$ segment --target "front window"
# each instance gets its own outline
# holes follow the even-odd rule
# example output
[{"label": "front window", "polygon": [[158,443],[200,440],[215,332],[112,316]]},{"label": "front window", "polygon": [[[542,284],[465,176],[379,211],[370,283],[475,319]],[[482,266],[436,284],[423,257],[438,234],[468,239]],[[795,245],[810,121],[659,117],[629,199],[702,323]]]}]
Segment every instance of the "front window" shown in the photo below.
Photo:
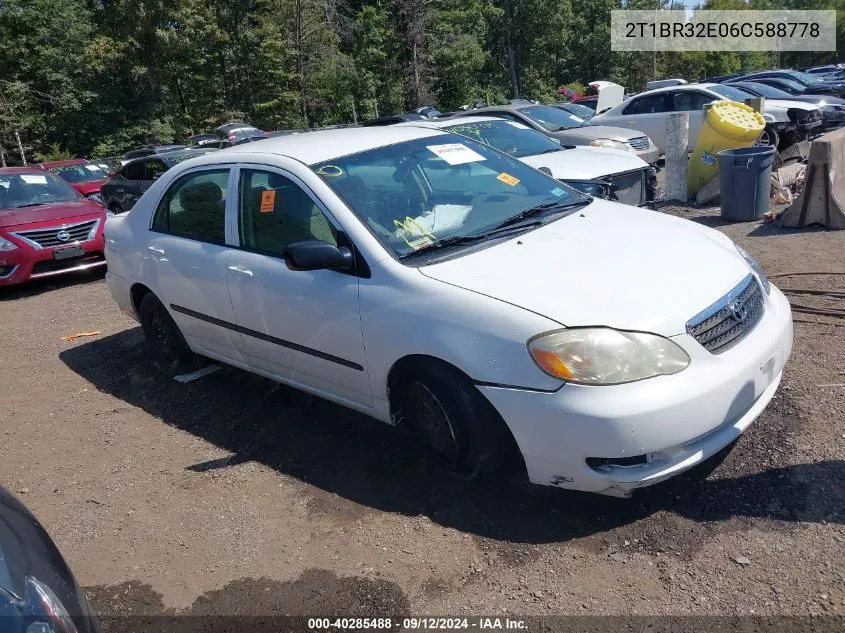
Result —
[{"label": "front window", "polygon": [[778,77],[777,80],[780,85],[782,85],[791,90],[795,93],[801,93],[805,91],[805,87],[806,86],[795,80],[784,77]]},{"label": "front window", "polygon": [[560,108],[585,120],[592,118],[595,114],[595,109],[576,103],[567,103]]},{"label": "front window", "polygon": [[108,178],[108,173],[96,165],[88,163],[73,164],[58,166],[50,168],[50,171],[68,183],[81,183],[105,179]]},{"label": "front window", "polygon": [[387,146],[313,165],[312,169],[337,193],[386,248],[401,258],[443,243],[450,238],[477,239],[492,235],[502,225],[516,220],[530,211],[583,203],[589,199],[556,181],[478,142],[451,133]]},{"label": "front window", "polygon": [[46,171],[42,173],[22,174],[0,174],[0,210],[15,209],[40,205],[78,200],[81,196],[66,184]]},{"label": "front window", "polygon": [[809,86],[810,84],[817,83],[821,82],[822,80],[807,73],[802,72],[798,71],[791,71],[787,73],[790,78],[804,86]]},{"label": "front window", "polygon": [[585,127],[588,123],[576,115],[552,106],[533,106],[520,109],[520,112],[543,127],[547,130],[552,132],[569,129]]},{"label": "front window", "polygon": [[443,128],[455,133],[470,137],[518,158],[559,151],[561,146],[547,137],[520,123],[508,121],[491,120],[479,122],[459,124]]}]

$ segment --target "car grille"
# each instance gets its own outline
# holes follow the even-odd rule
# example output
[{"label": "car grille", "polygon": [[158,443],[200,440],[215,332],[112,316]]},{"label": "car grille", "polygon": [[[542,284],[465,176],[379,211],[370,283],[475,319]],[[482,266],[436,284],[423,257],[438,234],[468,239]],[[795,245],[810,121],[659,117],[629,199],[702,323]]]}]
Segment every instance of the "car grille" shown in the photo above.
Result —
[{"label": "car grille", "polygon": [[646,136],[642,136],[640,137],[635,137],[628,140],[628,144],[636,150],[647,150],[650,146],[649,138]]},{"label": "car grille", "polygon": [[[43,229],[23,231],[12,233],[16,236],[42,248],[46,248],[86,241],[94,237],[99,220],[93,220],[69,225],[61,225]],[[63,231],[66,231],[68,235],[67,239],[59,239],[58,234]]]},{"label": "car grille", "polygon": [[646,203],[645,189],[646,179],[646,170],[638,170],[636,171],[610,175],[601,179],[612,183],[612,199],[621,203],[636,206]]},{"label": "car grille", "polygon": [[749,274],[742,282],[720,300],[691,319],[686,326],[687,332],[712,354],[719,354],[731,348],[747,336],[761,320],[764,310],[762,290],[753,275]]}]

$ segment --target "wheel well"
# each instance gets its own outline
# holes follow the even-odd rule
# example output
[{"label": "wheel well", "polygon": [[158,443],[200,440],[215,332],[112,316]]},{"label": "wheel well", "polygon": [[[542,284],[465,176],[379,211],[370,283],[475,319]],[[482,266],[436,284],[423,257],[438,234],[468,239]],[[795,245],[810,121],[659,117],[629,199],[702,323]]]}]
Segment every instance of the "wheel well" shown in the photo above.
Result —
[{"label": "wheel well", "polygon": [[132,304],[136,314],[140,317],[140,309],[141,303],[144,297],[152,292],[149,288],[142,284],[136,283],[131,287],[130,294]]},{"label": "wheel well", "polygon": [[425,372],[427,368],[438,366],[451,372],[455,372],[468,380],[473,380],[454,365],[436,357],[420,354],[406,356],[398,360],[390,369],[387,380],[387,392],[391,419],[394,424],[398,424],[401,420],[402,415],[401,408],[401,388],[412,375]]},{"label": "wheel well", "polygon": [[[452,364],[439,358],[427,355],[418,354],[406,356],[396,361],[389,371],[387,381],[388,397],[391,421],[395,426],[401,424],[403,414],[401,408],[401,386],[413,375],[425,372],[427,368],[437,367],[454,374],[456,378],[461,378],[470,382],[474,382],[470,376]],[[525,476],[525,467],[524,460],[511,430],[495,408],[480,391],[479,394],[489,405],[491,413],[502,426],[514,458],[514,463],[519,470],[520,476]]]}]

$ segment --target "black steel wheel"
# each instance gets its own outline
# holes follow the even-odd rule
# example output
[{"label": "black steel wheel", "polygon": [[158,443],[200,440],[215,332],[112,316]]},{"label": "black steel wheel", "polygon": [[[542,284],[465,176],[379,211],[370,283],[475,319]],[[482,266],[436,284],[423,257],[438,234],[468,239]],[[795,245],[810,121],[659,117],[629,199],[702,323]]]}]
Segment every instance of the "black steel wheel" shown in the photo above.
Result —
[{"label": "black steel wheel", "polygon": [[188,346],[179,328],[164,306],[154,294],[148,293],[141,302],[140,309],[141,324],[147,343],[156,361],[167,371],[180,371],[189,370],[195,363],[195,356]]},{"label": "black steel wheel", "polygon": [[433,450],[448,468],[465,477],[472,478],[493,473],[504,465],[515,449],[515,443],[509,430],[495,409],[467,377],[447,365],[433,364],[415,372],[405,381],[401,399],[402,421],[415,436]]}]

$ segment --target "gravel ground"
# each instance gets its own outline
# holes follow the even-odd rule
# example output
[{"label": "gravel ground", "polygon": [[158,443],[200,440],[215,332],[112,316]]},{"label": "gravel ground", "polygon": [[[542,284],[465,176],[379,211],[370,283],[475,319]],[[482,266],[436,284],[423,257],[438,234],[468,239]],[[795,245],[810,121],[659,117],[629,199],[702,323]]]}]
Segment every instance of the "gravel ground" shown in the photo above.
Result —
[{"label": "gravel ground", "polygon": [[[5,291],[0,298],[0,321],[6,334],[0,358],[0,482],[18,494],[48,528],[100,614],[403,614],[778,615],[845,615],[845,387],[845,320],[796,314],[794,352],[775,400],[706,481],[684,476],[624,500],[526,486],[513,476],[494,482],[462,482],[428,463],[426,455],[384,426],[336,406],[234,369],[225,369],[192,384],[178,384],[152,367],[139,327],[116,308],[101,277],[87,277]],[[841,273],[776,278],[783,288],[845,288],[845,232],[785,229],[761,223],[722,225],[717,210],[666,206],[661,210],[718,228],[756,255],[770,274],[805,271]],[[102,334],[65,343],[60,336],[94,330]],[[108,620],[111,630],[120,630],[120,620]]]}]

